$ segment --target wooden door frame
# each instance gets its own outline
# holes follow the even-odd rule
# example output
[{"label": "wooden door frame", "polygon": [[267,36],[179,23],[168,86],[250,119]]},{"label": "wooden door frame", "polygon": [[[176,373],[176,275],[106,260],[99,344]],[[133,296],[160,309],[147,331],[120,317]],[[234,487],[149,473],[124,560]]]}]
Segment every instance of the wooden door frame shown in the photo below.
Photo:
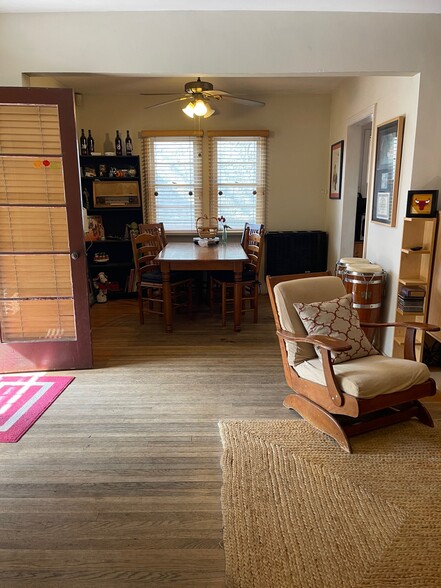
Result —
[{"label": "wooden door frame", "polygon": [[[0,347],[7,345],[10,349],[10,353],[0,355],[0,371],[25,371],[88,368],[92,367],[92,347],[90,322],[86,252],[85,248],[82,213],[81,186],[79,172],[79,163],[73,90],[62,88],[38,88],[4,87],[0,88],[1,98],[0,102],[4,104],[28,104],[57,105],[59,110],[60,134],[68,227],[69,247],[71,258],[71,270],[73,289],[74,312],[76,328],[76,341],[56,341],[1,343]],[[76,253],[80,256],[76,260],[71,255]],[[39,360],[32,361],[33,357]]]}]

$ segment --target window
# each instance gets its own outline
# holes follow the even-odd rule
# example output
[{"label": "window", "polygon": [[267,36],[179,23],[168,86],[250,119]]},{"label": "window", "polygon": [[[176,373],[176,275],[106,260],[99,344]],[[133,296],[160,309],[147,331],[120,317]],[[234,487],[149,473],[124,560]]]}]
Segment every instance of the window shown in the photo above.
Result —
[{"label": "window", "polygon": [[237,131],[235,132],[208,132],[209,140],[210,166],[210,192],[211,214],[215,216],[223,215],[232,229],[242,230],[245,222],[256,223],[265,223],[266,163],[267,131]]},{"label": "window", "polygon": [[[203,146],[203,131],[141,131],[142,153],[144,212],[146,222],[163,222],[166,230],[180,232],[195,231],[196,219],[205,212],[213,216],[224,216],[232,229],[242,230],[245,222],[254,223],[265,223],[266,199],[266,159],[268,131],[237,131],[207,132],[208,144]],[[202,152],[207,145],[209,151],[208,165],[204,173]],[[203,185],[203,177],[209,178],[209,185]],[[207,201],[203,204],[203,191]]]},{"label": "window", "polygon": [[202,215],[202,133],[197,131],[192,134],[188,133],[151,131],[142,131],[143,192],[144,196],[144,209],[147,222],[163,222],[166,231],[194,231],[196,219]]}]

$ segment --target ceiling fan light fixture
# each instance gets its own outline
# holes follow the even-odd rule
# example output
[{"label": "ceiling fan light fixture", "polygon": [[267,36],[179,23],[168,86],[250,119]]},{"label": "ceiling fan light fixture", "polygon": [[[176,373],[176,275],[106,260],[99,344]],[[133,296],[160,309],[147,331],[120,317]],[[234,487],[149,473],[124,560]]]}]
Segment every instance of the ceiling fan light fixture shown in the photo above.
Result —
[{"label": "ceiling fan light fixture", "polygon": [[194,105],[194,114],[198,116],[203,116],[207,114],[208,110],[207,105],[205,101],[201,99],[197,99]]},{"label": "ceiling fan light fixture", "polygon": [[195,106],[193,102],[189,102],[186,107],[181,110],[189,117],[192,118],[194,118],[195,111]]},{"label": "ceiling fan light fixture", "polygon": [[214,114],[215,112],[215,111],[207,101],[206,105],[207,109],[206,115],[205,113],[204,118],[208,118]]}]

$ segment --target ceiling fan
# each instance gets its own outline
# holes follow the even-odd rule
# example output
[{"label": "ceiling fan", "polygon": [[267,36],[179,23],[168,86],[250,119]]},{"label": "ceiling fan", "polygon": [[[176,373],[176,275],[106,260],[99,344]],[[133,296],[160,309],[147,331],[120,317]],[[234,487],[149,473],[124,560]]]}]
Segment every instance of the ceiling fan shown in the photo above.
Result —
[{"label": "ceiling fan", "polygon": [[[148,109],[160,107],[172,103],[186,101],[186,106],[182,109],[185,114],[192,118],[196,116],[207,118],[211,116],[216,112],[210,104],[210,100],[215,100],[219,101],[226,99],[248,106],[260,107],[265,106],[265,102],[234,96],[228,92],[221,90],[215,90],[212,83],[201,80],[199,76],[196,81],[187,82],[184,87],[185,94],[177,98],[149,106],[144,108]],[[148,96],[153,94],[143,93],[142,95]]]}]

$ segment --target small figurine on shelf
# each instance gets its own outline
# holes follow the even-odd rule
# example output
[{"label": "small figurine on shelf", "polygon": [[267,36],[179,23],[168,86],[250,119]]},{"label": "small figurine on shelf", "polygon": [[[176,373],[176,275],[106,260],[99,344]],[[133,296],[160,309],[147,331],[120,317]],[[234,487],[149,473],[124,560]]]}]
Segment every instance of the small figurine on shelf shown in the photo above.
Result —
[{"label": "small figurine on shelf", "polygon": [[134,222],[129,223],[131,224],[126,224],[125,231],[124,239],[126,240],[130,240],[131,238],[131,232],[133,232],[135,237],[139,234],[139,232],[138,223]]},{"label": "small figurine on shelf", "polygon": [[108,278],[104,272],[99,272],[97,276],[93,280],[94,289],[98,290],[96,298],[97,303],[103,303],[107,302],[107,290]]}]

